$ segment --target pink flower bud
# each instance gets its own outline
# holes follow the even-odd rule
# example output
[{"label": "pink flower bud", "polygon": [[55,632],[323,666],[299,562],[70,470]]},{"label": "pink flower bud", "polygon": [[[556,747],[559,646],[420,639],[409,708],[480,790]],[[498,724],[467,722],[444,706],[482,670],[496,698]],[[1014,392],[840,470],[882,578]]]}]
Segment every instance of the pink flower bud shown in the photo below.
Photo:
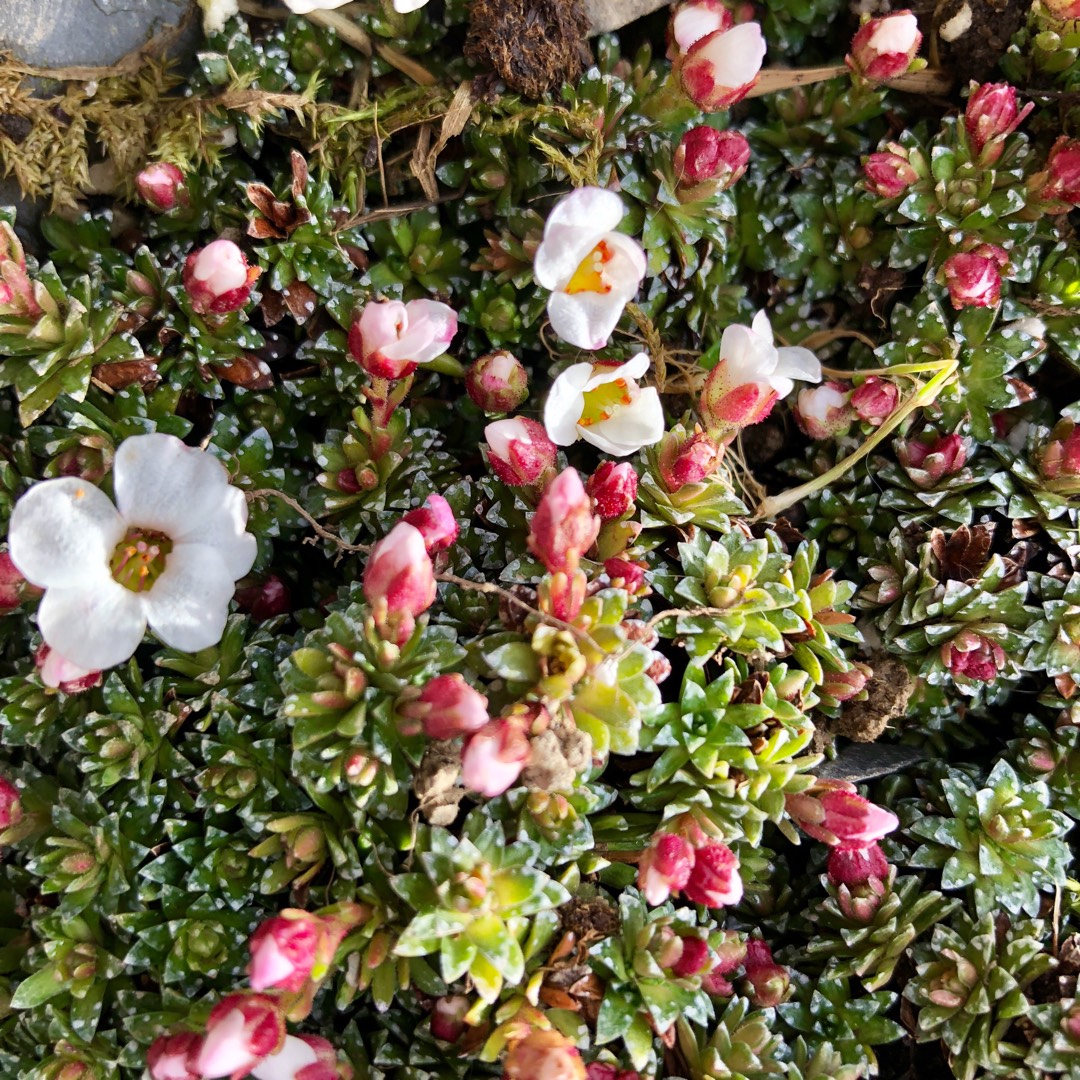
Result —
[{"label": "pink flower bud", "polygon": [[402,645],[412,632],[415,618],[430,607],[436,596],[434,570],[422,533],[416,528],[402,520],[374,546],[363,573],[363,590],[365,598],[372,607],[376,625],[388,632],[390,640]]},{"label": "pink flower bud", "polygon": [[484,435],[488,446],[488,463],[498,479],[509,486],[529,486],[538,484],[555,463],[558,449],[541,423],[522,417],[514,417],[487,425]]},{"label": "pink flower bud", "polygon": [[849,67],[869,82],[878,83],[893,79],[907,72],[919,49],[922,38],[916,18],[909,9],[870,20],[860,27],[852,41],[851,52],[846,59]]},{"label": "pink flower bud", "polygon": [[800,390],[794,414],[798,426],[809,438],[816,439],[830,438],[846,430],[852,422],[853,412],[849,404],[849,393],[841,384],[829,381],[818,386]]},{"label": "pink flower bud", "polygon": [[499,351],[478,358],[468,369],[465,376],[465,385],[468,395],[479,408],[489,413],[508,413],[521,405],[528,396],[528,376],[526,370],[519,360],[508,351]]},{"label": "pink flower bud", "polygon": [[462,782],[469,789],[490,798],[500,795],[515,783],[528,761],[530,754],[530,744],[521,724],[512,719],[498,718],[491,720],[482,728],[467,739],[462,752]]},{"label": "pink flower bud", "polygon": [[487,698],[470,686],[459,673],[436,675],[419,691],[406,691],[398,705],[398,713],[413,725],[405,728],[409,735],[421,727],[428,738],[446,740],[479,731],[488,723]]},{"label": "pink flower bud", "polygon": [[819,780],[814,787],[805,792],[786,796],[786,808],[790,817],[802,830],[815,839],[832,846],[844,842],[870,843],[892,832],[899,824],[897,817],[890,811],[876,805],[856,793],[853,786],[845,781]]},{"label": "pink flower bud", "polygon": [[769,946],[763,940],[751,939],[746,944],[745,971],[746,990],[753,1004],[760,1008],[772,1008],[778,1005],[786,998],[790,985],[790,974],[788,969],[774,961]]},{"label": "pink flower bud", "polygon": [[8,552],[0,552],[0,614],[20,607],[25,601],[39,597],[42,593],[41,589],[29,583],[16,567]]},{"label": "pink flower bud", "polygon": [[766,382],[747,382],[732,386],[728,360],[722,359],[709,373],[699,401],[699,409],[706,427],[711,431],[735,427],[740,428],[758,423],[767,418],[778,397],[777,392]]},{"label": "pink flower bud", "polygon": [[932,488],[945,476],[957,473],[965,466],[968,453],[967,441],[955,434],[933,438],[932,432],[930,439],[923,438],[897,442],[897,457],[914,483],[922,489]]},{"label": "pink flower bud", "polygon": [[465,1017],[471,1007],[468,997],[459,994],[440,998],[436,1000],[431,1014],[430,1031],[435,1038],[445,1042],[455,1043],[467,1029]]},{"label": "pink flower bud", "polygon": [[198,1057],[202,1047],[203,1037],[195,1032],[181,1032],[171,1035],[159,1036],[151,1045],[147,1054],[147,1065],[151,1080],[203,1080],[204,1073],[197,1066]]},{"label": "pink flower bud", "polygon": [[1072,139],[1061,135],[1052,147],[1046,163],[1046,181],[1039,193],[1043,199],[1060,205],[1063,210],[1071,206],[1080,205],[1080,140]]},{"label": "pink flower bud", "polygon": [[236,591],[235,597],[239,610],[249,615],[257,622],[262,622],[292,611],[292,600],[290,591],[283,581],[276,575],[272,574],[260,583]]},{"label": "pink flower bud", "polygon": [[743,895],[743,886],[739,871],[739,862],[734,852],[721,842],[711,842],[696,850],[693,868],[689,879],[683,890],[685,896],[689,901],[711,907],[737,904]]},{"label": "pink flower bud", "polygon": [[35,298],[34,286],[27,274],[24,250],[12,226],[0,220],[0,314],[11,314],[19,317],[38,318],[43,311]]},{"label": "pink flower bud", "polygon": [[1039,468],[1043,477],[1049,480],[1068,480],[1072,478],[1080,477],[1080,426],[1068,420],[1063,420],[1056,425],[1051,433],[1050,441],[1042,448],[1039,458]]},{"label": "pink flower bud", "polygon": [[677,961],[670,968],[672,974],[679,978],[691,977],[702,973],[709,963],[709,951],[707,942],[700,938],[694,937],[685,937],[681,939],[682,949]]},{"label": "pink flower bud", "polygon": [[959,309],[969,306],[990,307],[999,303],[1001,295],[1001,275],[997,259],[991,256],[971,252],[953,254],[944,262],[943,273],[953,307]]},{"label": "pink flower bud", "polygon": [[570,573],[576,569],[581,557],[595,543],[600,527],[600,518],[593,513],[592,504],[576,470],[568,467],[554,479],[544,492],[530,525],[528,547],[552,574],[559,572]]},{"label": "pink flower bud", "polygon": [[249,967],[249,981],[254,990],[280,989],[293,993],[305,988],[315,963],[317,950],[324,932],[322,918],[310,913],[293,909],[267,920],[261,924],[251,937],[249,944],[251,959]]},{"label": "pink flower bud", "polygon": [[879,151],[870,155],[863,164],[867,190],[883,198],[896,198],[903,194],[909,186],[918,180],[918,173],[906,158],[895,152]]},{"label": "pink flower bud", "polygon": [[883,881],[888,875],[889,865],[878,843],[875,841],[868,844],[858,843],[841,843],[830,849],[827,867],[828,880],[836,887],[843,885],[850,888],[865,885],[872,877]]},{"label": "pink flower bud", "polygon": [[219,239],[188,254],[182,273],[182,279],[194,310],[199,314],[222,314],[242,309],[248,301],[253,284],[261,273],[261,268],[249,266],[244,252],[231,240]]},{"label": "pink flower bud", "polygon": [[538,599],[540,608],[547,613],[564,621],[571,622],[577,617],[586,598],[588,586],[588,578],[579,567],[570,572],[558,571],[549,575],[540,585],[538,591]]},{"label": "pink flower bud", "polygon": [[1015,88],[1006,83],[986,84],[979,86],[970,96],[965,113],[965,126],[974,154],[985,162],[992,163],[1000,158],[1005,137],[1012,133],[1034,107],[1034,103],[1029,103],[1023,110],[1019,110]]},{"label": "pink flower bud", "polygon": [[12,783],[3,777],[0,777],[0,831],[3,831],[22,820],[23,813],[19,791]]},{"label": "pink flower bud", "polygon": [[615,463],[605,460],[588,479],[585,489],[593,501],[596,512],[603,521],[617,520],[628,514],[634,507],[638,486],[638,477],[632,465],[628,462]]},{"label": "pink flower bud", "polygon": [[748,166],[751,152],[749,144],[744,136],[734,131],[718,131],[706,124],[689,129],[683,136],[674,154],[673,163],[676,178],[680,186],[692,186],[714,180],[720,190],[727,190],[743,176]]},{"label": "pink flower bud", "polygon": [[35,653],[35,662],[44,685],[70,695],[78,694],[101,684],[102,675],[100,671],[86,669],[73,663],[43,643]]},{"label": "pink flower bud", "polygon": [[899,400],[899,390],[895,383],[875,376],[868,376],[865,381],[852,392],[850,403],[859,419],[873,426],[878,426],[895,411]]},{"label": "pink flower bud", "polygon": [[449,548],[456,541],[459,531],[459,527],[452,510],[445,498],[437,494],[430,494],[423,506],[409,511],[402,516],[402,520],[419,530],[424,539],[425,545],[429,554]]},{"label": "pink flower bud", "polygon": [[526,1037],[514,1043],[506,1056],[504,1067],[504,1080],[586,1080],[586,1068],[579,1052],[570,1040],[555,1030],[532,1030]]},{"label": "pink flower bud", "polygon": [[702,987],[709,994],[715,996],[731,996],[734,991],[732,984],[726,977],[736,971],[743,963],[747,953],[747,946],[739,935],[734,931],[723,931],[724,940],[714,947],[719,959],[702,981]]},{"label": "pink flower bud", "polygon": [[1049,12],[1059,19],[1065,20],[1080,19],[1080,0],[1042,0],[1042,6]]},{"label": "pink flower bud", "polygon": [[428,363],[444,353],[457,331],[457,314],[446,304],[426,299],[419,299],[404,303],[398,300],[366,303],[359,315],[354,315],[348,337],[349,350],[355,361],[372,377],[393,380],[404,378],[413,373],[418,365]]},{"label": "pink flower bud", "polygon": [[674,60],[679,54],[684,53],[697,41],[712,33],[731,29],[734,24],[731,12],[721,0],[689,0],[677,7],[671,17],[668,27],[668,58]]},{"label": "pink flower bud", "polygon": [[[299,1036],[287,1036],[286,1045],[279,1054],[280,1057],[291,1045],[302,1044],[315,1053],[316,1057],[315,1062],[301,1066],[289,1077],[275,1070],[272,1075],[267,1075],[268,1062],[253,1074],[256,1080],[352,1080],[353,1072],[350,1066],[339,1067],[337,1052],[329,1041],[319,1036],[307,1034]],[[290,1056],[295,1060],[300,1058],[300,1051]]]},{"label": "pink flower bud", "polygon": [[622,588],[634,596],[642,594],[647,587],[646,568],[640,564],[626,559],[616,557],[604,561],[604,567],[613,587]]},{"label": "pink flower bud", "polygon": [[723,456],[723,451],[708,434],[698,431],[680,444],[674,435],[665,436],[659,458],[660,477],[669,493],[675,494],[688,485],[699,483],[714,472]]},{"label": "pink flower bud", "polygon": [[264,1059],[278,1050],[286,1040],[285,1020],[277,1000],[264,994],[231,993],[224,998],[212,1009],[207,1021],[207,1030],[197,1058],[197,1072],[205,1079],[228,1077],[239,1080]]},{"label": "pink flower bud", "polygon": [[742,99],[756,83],[766,50],[766,44],[759,25],[755,21],[715,31],[695,41],[686,51],[676,66],[684,92],[702,111],[711,112],[726,108]]},{"label": "pink flower bud", "polygon": [[684,888],[689,880],[695,861],[694,847],[682,835],[666,832],[657,832],[653,837],[649,847],[642,856],[638,866],[637,884],[648,903],[655,905],[663,903],[673,894]]},{"label": "pink flower bud", "polygon": [[830,697],[839,702],[844,702],[854,699],[864,690],[869,677],[873,672],[867,665],[855,663],[849,671],[826,671],[825,676],[820,686],[822,695]]},{"label": "pink flower bud", "polygon": [[136,189],[140,197],[150,208],[159,212],[166,212],[171,210],[179,203],[186,205],[188,200],[184,186],[184,175],[178,167],[168,162],[155,162],[144,167],[135,179]]},{"label": "pink flower bud", "polygon": [[941,646],[941,659],[952,675],[981,682],[993,682],[1009,663],[1007,655],[1000,645],[972,631],[965,630]]}]

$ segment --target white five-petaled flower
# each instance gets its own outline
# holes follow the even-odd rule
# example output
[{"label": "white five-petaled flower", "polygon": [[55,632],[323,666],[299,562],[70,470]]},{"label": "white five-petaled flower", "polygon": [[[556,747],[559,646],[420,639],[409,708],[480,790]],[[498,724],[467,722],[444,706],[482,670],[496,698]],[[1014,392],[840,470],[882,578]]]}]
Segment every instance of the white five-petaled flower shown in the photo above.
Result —
[{"label": "white five-petaled flower", "polygon": [[648,265],[642,248],[634,239],[615,231],[625,212],[621,198],[613,192],[595,187],[583,187],[563,197],[550,212],[534,261],[534,278],[541,287],[551,290],[547,310],[552,327],[562,339],[585,350],[604,348],[626,305],[636,293]]},{"label": "white five-petaled flower", "polygon": [[97,487],[76,477],[47,480],[36,485],[20,498],[10,518],[9,541],[11,559],[27,580],[46,590],[38,611],[38,624],[45,642],[72,663],[94,671],[119,664],[135,653],[148,624],[167,646],[192,653],[220,641],[236,581],[250,570],[256,555],[256,539],[246,531],[247,509],[244,493],[230,485],[225,467],[207,452],[187,447],[175,436],[156,433],[127,438],[117,449],[113,471],[116,505]]},{"label": "white five-petaled flower", "polygon": [[582,438],[613,456],[626,456],[659,441],[664,433],[664,416],[659,394],[654,387],[641,388],[637,382],[649,369],[651,362],[648,354],[640,353],[624,363],[610,362],[575,364],[559,375],[552,385],[544,410],[544,426],[555,445],[567,446]]}]

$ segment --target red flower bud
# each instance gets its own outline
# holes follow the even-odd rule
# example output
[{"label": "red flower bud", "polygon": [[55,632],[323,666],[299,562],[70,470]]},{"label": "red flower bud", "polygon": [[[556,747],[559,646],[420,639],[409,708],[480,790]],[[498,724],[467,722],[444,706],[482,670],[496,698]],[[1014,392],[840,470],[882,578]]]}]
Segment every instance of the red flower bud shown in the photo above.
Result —
[{"label": "red flower bud", "polygon": [[834,671],[826,671],[824,679],[820,685],[822,695],[830,697],[839,702],[849,701],[857,697],[865,688],[868,679],[872,674],[872,670],[865,664],[855,663],[850,670],[844,672]]},{"label": "red flower bud", "polygon": [[510,412],[522,404],[528,395],[528,376],[526,370],[519,360],[507,351],[499,351],[479,358],[468,368],[465,378],[466,391],[474,403],[485,412],[498,413]]},{"label": "red flower bud", "polygon": [[22,820],[23,813],[19,791],[12,783],[3,777],[0,777],[0,831],[3,831]]},{"label": "red flower bud", "polygon": [[894,412],[899,400],[899,390],[895,383],[873,376],[868,376],[864,382],[854,390],[850,399],[850,403],[859,419],[876,427]]},{"label": "red flower bud", "polygon": [[1061,420],[1054,428],[1047,444],[1043,447],[1039,456],[1039,468],[1043,477],[1052,481],[1060,481],[1066,484],[1080,476],[1080,426],[1069,420]]},{"label": "red flower bud", "polygon": [[849,392],[839,383],[830,381],[815,387],[805,388],[799,391],[794,414],[798,426],[809,438],[816,439],[830,438],[846,430],[852,422],[853,412],[849,404]]},{"label": "red flower bud", "polygon": [[159,1036],[151,1045],[147,1054],[147,1066],[151,1080],[203,1080],[204,1073],[197,1066],[198,1057],[202,1047],[203,1037],[195,1032],[181,1032],[171,1035]]},{"label": "red flower bud", "polygon": [[966,440],[955,434],[934,438],[931,432],[930,440],[923,438],[897,442],[897,457],[914,483],[922,489],[932,488],[945,476],[959,472],[966,463],[968,451]]},{"label": "red flower bud", "polygon": [[502,482],[511,486],[529,486],[538,484],[554,465],[558,451],[543,425],[522,416],[490,423],[485,429],[485,439],[488,445],[488,462],[494,473]]},{"label": "red flower bud", "polygon": [[436,675],[420,690],[407,691],[398,705],[398,713],[413,724],[405,727],[408,735],[421,728],[430,739],[447,740],[478,731],[488,723],[487,698],[470,686],[459,673]]},{"label": "red flower bud", "polygon": [[699,483],[714,472],[724,452],[708,434],[698,431],[680,444],[674,435],[665,436],[661,449],[659,460],[660,477],[670,494],[675,494],[686,486]]},{"label": "red flower bud", "polygon": [[737,904],[743,895],[743,886],[739,871],[739,861],[729,847],[719,842],[711,842],[696,850],[693,868],[689,879],[683,890],[685,896],[689,901],[711,907]]},{"label": "red flower bud", "polygon": [[677,63],[677,70],[684,91],[702,111],[711,112],[726,108],[742,99],[757,81],[767,46],[760,27],[755,21],[728,28],[716,30],[695,41]]},{"label": "red flower bud", "polygon": [[0,614],[20,607],[27,600],[41,596],[42,590],[30,584],[15,566],[8,551],[0,552]]},{"label": "red flower bud", "polygon": [[638,477],[632,465],[628,462],[615,463],[605,460],[589,478],[585,487],[587,494],[592,498],[596,512],[603,521],[616,520],[626,515],[633,509],[638,490]]},{"label": "red flower bud", "polygon": [[595,542],[600,529],[600,518],[593,513],[592,504],[576,470],[568,467],[555,478],[544,492],[531,523],[528,544],[529,548],[553,575],[558,572],[570,573],[577,567],[581,557]]},{"label": "red flower bud", "polygon": [[616,557],[606,560],[604,564],[605,571],[614,587],[624,589],[632,595],[641,595],[647,588],[646,568],[640,564],[632,561]]},{"label": "red flower bud", "polygon": [[214,1008],[208,1017],[206,1033],[197,1058],[197,1070],[200,1077],[229,1077],[239,1080],[266,1057],[274,1053],[283,1045],[286,1033],[284,1016],[276,999],[263,994],[232,993],[226,996]]},{"label": "red flower bud", "polygon": [[637,884],[648,903],[655,905],[665,902],[671,894],[678,892],[686,886],[694,866],[695,854],[694,847],[682,836],[674,833],[660,832],[653,835],[650,845],[639,862]]},{"label": "red flower bud", "polygon": [[965,630],[941,646],[941,659],[952,675],[980,682],[993,682],[1009,663],[1007,655],[1000,645],[972,631]]},{"label": "red flower bud", "polygon": [[868,82],[879,83],[895,78],[907,72],[919,49],[922,38],[916,19],[910,10],[902,10],[883,17],[870,19],[860,27],[853,39],[850,53],[846,59],[848,66]]},{"label": "red flower bud", "polygon": [[437,998],[432,1011],[430,1025],[432,1035],[443,1042],[455,1043],[467,1029],[465,1017],[470,1008],[469,999],[462,994]]},{"label": "red flower bud", "polygon": [[762,1008],[772,1008],[781,1003],[787,996],[790,984],[790,973],[785,966],[777,964],[773,959],[769,945],[760,939],[751,939],[746,943],[745,972],[745,990],[755,1006]]},{"label": "red flower bud", "polygon": [[140,197],[150,208],[159,212],[166,212],[173,209],[177,204],[186,205],[188,201],[187,193],[184,188],[184,175],[178,167],[168,162],[154,162],[141,169],[135,180],[136,189]]},{"label": "red flower bud", "polygon": [[715,180],[720,190],[726,190],[735,184],[746,172],[751,153],[749,144],[744,136],[734,131],[719,131],[706,124],[689,129],[683,136],[674,154],[673,162],[676,179],[681,186],[691,186]]},{"label": "red flower bud", "polygon": [[98,686],[102,680],[102,672],[95,670],[89,670],[73,663],[43,643],[35,653],[35,662],[44,685],[70,695],[81,693]]},{"label": "red flower bud", "polygon": [[1042,0],[1042,6],[1049,12],[1058,18],[1064,20],[1080,19],[1080,0]]},{"label": "red flower bud", "polygon": [[670,968],[672,974],[679,978],[690,977],[702,973],[709,963],[709,951],[707,942],[700,938],[694,937],[682,937],[682,949],[678,959]]},{"label": "red flower bud", "polygon": [[239,610],[250,615],[257,622],[266,621],[291,611],[292,605],[291,593],[283,581],[276,575],[271,574],[262,582],[237,591],[235,596]]},{"label": "red flower bud", "polygon": [[188,255],[182,271],[183,283],[195,311],[200,315],[228,313],[243,308],[248,301],[253,284],[261,273],[259,267],[250,267],[242,250],[230,240],[218,239]]},{"label": "red flower bud", "polygon": [[897,153],[884,151],[880,151],[869,155],[864,164],[864,173],[868,190],[883,198],[896,198],[903,194],[909,186],[918,180],[918,173],[906,158]]},{"label": "red flower bud", "polygon": [[1015,88],[1006,83],[986,84],[978,87],[969,97],[965,115],[965,126],[974,154],[987,163],[993,163],[1002,155],[1004,138],[1012,133],[1034,107],[1034,103],[1029,103],[1023,111],[1019,110]]},{"label": "red flower bud", "polygon": [[793,821],[807,834],[823,843],[834,845],[844,842],[868,843],[880,839],[898,827],[898,819],[892,812],[876,805],[856,793],[853,786],[844,781],[819,780],[814,787],[803,793],[786,796],[786,809]]},{"label": "red flower bud", "polygon": [[436,596],[436,584],[433,567],[421,532],[407,522],[399,522],[372,550],[363,574],[363,593],[372,609],[376,624],[387,638],[401,645],[412,633],[415,618],[430,607]]},{"label": "red flower bud", "polygon": [[586,1080],[586,1068],[579,1052],[570,1040],[555,1030],[532,1030],[526,1037],[513,1044],[506,1057],[504,1067],[504,1080]]},{"label": "red flower bud", "polygon": [[249,966],[249,980],[254,990],[279,989],[294,993],[304,988],[315,964],[317,950],[324,932],[323,919],[308,912],[293,909],[264,921],[253,934],[249,943],[251,958]]},{"label": "red flower bud", "polygon": [[467,788],[490,798],[500,795],[515,783],[528,761],[531,752],[529,742],[521,723],[511,718],[500,717],[490,721],[467,739],[462,752],[462,782]]},{"label": "red flower bud", "polygon": [[830,849],[827,867],[828,880],[836,887],[842,886],[857,887],[866,884],[872,877],[883,881],[888,875],[889,865],[878,843],[875,841],[868,844],[853,842],[837,844]]},{"label": "red flower bud", "polygon": [[999,303],[1001,296],[1001,274],[996,256],[971,252],[953,254],[944,262],[943,273],[952,305],[958,310],[968,306],[990,307]]},{"label": "red flower bud", "polygon": [[1038,194],[1044,199],[1057,205],[1057,209],[1064,210],[1072,206],[1080,205],[1080,140],[1072,139],[1061,135],[1052,147],[1046,163],[1046,181]]},{"label": "red flower bud", "polygon": [[427,551],[431,554],[450,547],[457,539],[459,528],[452,510],[444,497],[437,494],[430,494],[423,506],[409,511],[402,516],[402,520],[418,529],[423,537]]}]

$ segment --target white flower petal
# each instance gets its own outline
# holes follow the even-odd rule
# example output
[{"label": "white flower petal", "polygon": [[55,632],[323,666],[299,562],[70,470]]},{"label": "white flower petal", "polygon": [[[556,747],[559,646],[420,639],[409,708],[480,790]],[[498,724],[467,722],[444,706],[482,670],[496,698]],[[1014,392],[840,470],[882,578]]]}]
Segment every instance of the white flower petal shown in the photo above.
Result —
[{"label": "white flower petal", "polygon": [[457,331],[457,316],[453,309],[443,303],[426,299],[413,300],[406,305],[411,325],[417,322],[422,322],[429,336],[428,345],[424,348],[417,350],[411,359],[420,364],[428,363],[445,352]]},{"label": "white flower petal", "polygon": [[784,399],[794,390],[794,382],[790,379],[783,376],[774,375],[767,380],[767,385],[771,390],[775,391],[779,399]]},{"label": "white flower petal", "polygon": [[105,571],[113,551],[126,532],[125,523],[109,499],[100,489],[79,478],[69,477],[41,482],[30,489],[18,501],[12,513],[9,528],[9,553],[15,565],[28,581],[41,587],[74,586],[86,579],[88,574]]},{"label": "white flower petal", "polygon": [[797,346],[781,347],[778,351],[778,362],[774,371],[774,377],[781,376],[793,379],[817,383],[822,380],[821,363],[811,350]]},{"label": "white flower petal", "polygon": [[584,388],[586,392],[602,385],[622,379],[639,379],[651,369],[651,359],[647,353],[640,353],[617,367],[603,368],[598,372],[592,375]]},{"label": "white flower petal", "polygon": [[114,487],[118,509],[129,524],[161,532],[169,536],[186,535],[216,511],[228,486],[228,475],[223,465],[207,452],[186,446],[179,438],[161,432],[127,438],[117,449],[114,467]]},{"label": "white flower petal", "polygon": [[548,216],[542,241],[535,253],[533,271],[535,280],[541,287],[554,290],[564,287],[577,270],[583,260],[602,238],[616,227],[623,217],[625,210],[621,198],[611,191],[593,187],[584,187],[572,192],[559,201]]},{"label": "white flower petal", "polygon": [[768,338],[741,324],[733,324],[725,328],[721,340],[720,357],[726,362],[727,380],[732,387],[768,379],[774,371],[777,363],[777,352],[771,343],[771,329]]},{"label": "white flower petal", "polygon": [[558,376],[552,384],[545,404],[543,422],[548,435],[557,446],[569,446],[579,439],[577,423],[581,416],[584,406],[583,392],[591,377],[592,364],[582,363],[572,366]]},{"label": "white flower petal", "polygon": [[638,397],[631,405],[618,409],[611,418],[588,427],[579,428],[581,437],[605,452],[617,456],[626,456],[657,442],[663,437],[665,428],[662,404],[656,388],[649,387],[641,390]]},{"label": "white flower petal", "polygon": [[915,15],[910,12],[899,12],[880,19],[868,42],[870,48],[881,54],[889,54],[906,53],[914,46],[919,36],[918,23]]},{"label": "white flower petal", "polygon": [[48,588],[41,602],[37,614],[39,628],[46,643],[72,663],[89,670],[102,670],[124,662],[135,652],[145,633],[146,621],[140,596],[120,585],[103,570],[95,576],[89,576],[78,586]]},{"label": "white flower petal", "polygon": [[692,55],[706,58],[713,67],[713,81],[718,85],[735,89],[753,81],[759,72],[766,52],[766,44],[759,25],[753,22],[747,22],[720,33],[714,33],[696,44]]},{"label": "white flower petal", "polygon": [[296,1036],[287,1035],[281,1049],[276,1053],[264,1059],[251,1070],[251,1076],[259,1080],[294,1080],[299,1071],[317,1062],[318,1056],[310,1045]]},{"label": "white flower petal", "polygon": [[146,617],[154,633],[168,646],[181,651],[194,652],[216,644],[224,631],[230,601],[234,593],[234,582],[216,549],[200,543],[183,543],[177,545],[168,557],[165,570],[151,589],[142,595]]},{"label": "white flower petal", "polygon": [[625,300],[614,292],[606,294],[586,292],[572,294],[553,292],[548,299],[547,312],[552,327],[558,336],[568,343],[587,350],[598,350],[606,345],[625,308]]},{"label": "white flower petal", "polygon": [[246,531],[248,515],[247,500],[240,489],[228,485],[214,512],[202,521],[183,532],[173,534],[172,539],[178,543],[198,543],[213,547],[235,581],[249,572],[257,556],[257,542],[255,537]]},{"label": "white flower petal", "polygon": [[768,344],[772,345],[774,341],[774,337],[770,321],[765,310],[760,310],[755,315],[751,324],[751,330],[760,337],[766,340]]},{"label": "white flower petal", "polygon": [[723,29],[725,22],[721,13],[717,9],[703,5],[690,4],[677,9],[670,20],[671,35],[680,52],[684,52],[695,42],[715,31]]},{"label": "white flower petal", "polygon": [[634,238],[618,232],[609,232],[602,238],[613,252],[613,257],[605,269],[605,278],[613,287],[614,291],[624,294],[626,301],[636,294],[647,269],[647,259],[641,245]]}]

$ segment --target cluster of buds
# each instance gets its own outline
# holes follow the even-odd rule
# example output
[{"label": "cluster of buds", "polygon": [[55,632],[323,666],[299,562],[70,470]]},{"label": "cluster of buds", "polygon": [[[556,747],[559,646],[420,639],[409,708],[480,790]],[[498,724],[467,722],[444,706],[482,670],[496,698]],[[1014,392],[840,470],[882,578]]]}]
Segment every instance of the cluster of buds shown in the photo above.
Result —
[{"label": "cluster of buds", "polygon": [[897,441],[896,452],[899,461],[914,484],[924,490],[933,489],[943,477],[959,473],[965,466],[969,450],[969,441],[956,434],[938,436],[931,432],[916,439]]},{"label": "cluster of buds", "polygon": [[353,318],[348,335],[348,345],[352,357],[368,375],[375,379],[398,380],[411,375],[419,365],[428,363],[444,353],[457,331],[457,315],[447,304],[426,299],[418,299],[405,303],[398,301],[379,301],[366,304]]},{"label": "cluster of buds", "polygon": [[188,194],[184,185],[184,175],[178,167],[169,162],[156,162],[147,165],[136,175],[135,186],[139,196],[148,207],[160,213],[171,211],[178,205],[187,206],[189,201]]},{"label": "cluster of buds", "polygon": [[874,376],[869,376],[852,392],[849,402],[859,420],[876,428],[894,412],[899,402],[900,393],[896,383]]},{"label": "cluster of buds", "polygon": [[985,307],[997,306],[1001,297],[1002,271],[1007,268],[1009,261],[1008,253],[998,245],[984,243],[969,252],[956,253],[948,257],[943,264],[942,274],[954,308],[959,309],[970,306]]},{"label": "cluster of buds", "polygon": [[508,351],[500,351],[479,357],[467,370],[465,377],[465,388],[471,400],[482,410],[489,413],[508,413],[519,407],[528,396],[528,377],[526,369],[519,360]]},{"label": "cluster of buds", "polygon": [[1071,494],[1080,492],[1080,425],[1066,419],[1058,422],[1051,432],[1049,440],[1040,452],[1038,460],[1039,471],[1050,490],[1060,494]]},{"label": "cluster of buds", "polygon": [[182,281],[194,311],[201,315],[221,315],[240,310],[247,304],[254,283],[261,273],[261,268],[250,266],[244,253],[232,240],[218,239],[188,255],[182,271]]},{"label": "cluster of buds", "polygon": [[865,183],[868,190],[882,198],[891,199],[901,197],[910,186],[919,179],[918,172],[908,159],[906,148],[899,144],[890,142],[886,144],[886,149],[869,155],[864,162]]},{"label": "cluster of buds", "polygon": [[720,131],[708,125],[700,125],[690,129],[684,134],[675,151],[673,162],[680,198],[686,201],[693,201],[730,188],[745,174],[750,158],[750,145],[744,136],[734,131]]},{"label": "cluster of buds", "polygon": [[838,905],[847,917],[863,923],[870,922],[891,884],[890,866],[878,842],[873,841],[867,844],[848,842],[830,847],[827,869],[828,882],[835,889]]},{"label": "cluster of buds", "polygon": [[707,836],[692,816],[684,815],[656,834],[640,860],[638,870],[638,885],[649,904],[661,904],[680,890],[688,900],[712,908],[737,904],[742,897],[743,887],[737,856],[725,843]]},{"label": "cluster of buds", "polygon": [[940,653],[942,662],[954,677],[979,682],[989,683],[995,681],[999,674],[1009,666],[1009,659],[1003,648],[996,642],[974,631],[966,629],[941,645]]},{"label": "cluster of buds", "polygon": [[876,85],[898,77],[913,69],[922,39],[916,18],[910,10],[904,10],[881,17],[867,19],[853,37],[850,54],[845,58],[849,68],[865,82]]},{"label": "cluster of buds", "polygon": [[800,390],[794,411],[795,420],[801,431],[810,438],[815,440],[831,438],[844,432],[849,428],[855,417],[855,412],[850,401],[852,393],[839,383],[830,381],[815,387]]},{"label": "cluster of buds", "polygon": [[757,22],[745,22],[736,26],[731,12],[720,0],[689,0],[674,11],[669,28],[669,53],[674,61],[674,67],[685,93],[702,111],[711,112],[727,108],[744,98],[757,82],[767,45]]},{"label": "cluster of buds", "polygon": [[399,646],[407,641],[415,629],[415,620],[434,603],[437,591],[434,569],[424,534],[414,525],[401,521],[381,540],[374,545],[364,570],[362,585],[365,598],[371,606],[375,628],[384,640]]},{"label": "cluster of buds", "polygon": [[506,485],[518,487],[543,487],[555,465],[558,449],[542,424],[524,417],[514,417],[489,424],[485,429],[488,463],[495,475]]},{"label": "cluster of buds", "polygon": [[964,125],[973,154],[981,163],[989,165],[999,160],[1004,149],[1005,138],[1012,133],[1034,108],[1034,103],[1029,103],[1021,110],[1018,105],[1016,89],[1007,83],[988,83],[974,87],[968,101],[964,119]]}]

